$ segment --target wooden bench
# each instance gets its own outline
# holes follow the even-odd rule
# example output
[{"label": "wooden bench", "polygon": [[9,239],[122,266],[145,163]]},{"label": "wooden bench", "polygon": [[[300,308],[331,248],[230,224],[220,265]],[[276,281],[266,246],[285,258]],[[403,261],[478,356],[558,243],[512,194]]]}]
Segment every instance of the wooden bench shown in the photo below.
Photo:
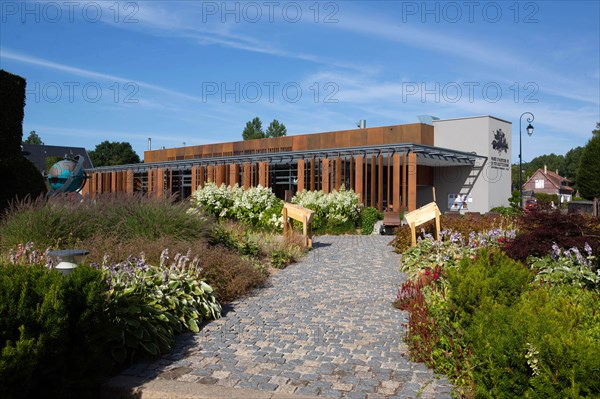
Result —
[{"label": "wooden bench", "polygon": [[311,225],[315,212],[299,205],[289,203],[285,202],[282,210],[284,227],[284,239],[288,240],[292,234],[292,224],[289,219],[297,220],[303,223],[303,244],[305,247],[312,248],[312,229]]},{"label": "wooden bench", "polygon": [[386,211],[385,213],[384,211],[384,216],[380,232],[381,234],[385,234],[386,233],[386,229],[400,227],[401,223],[400,212],[391,212]]}]

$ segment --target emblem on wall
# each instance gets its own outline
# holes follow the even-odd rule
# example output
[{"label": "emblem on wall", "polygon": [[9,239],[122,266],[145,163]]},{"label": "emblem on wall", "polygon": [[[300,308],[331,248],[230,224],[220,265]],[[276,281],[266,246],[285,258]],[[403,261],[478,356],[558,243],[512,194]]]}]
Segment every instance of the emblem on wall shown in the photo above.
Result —
[{"label": "emblem on wall", "polygon": [[509,147],[507,142],[505,133],[501,130],[503,129],[498,129],[494,134],[494,139],[491,144],[492,144],[493,149],[498,151],[499,155],[502,152],[507,152]]}]

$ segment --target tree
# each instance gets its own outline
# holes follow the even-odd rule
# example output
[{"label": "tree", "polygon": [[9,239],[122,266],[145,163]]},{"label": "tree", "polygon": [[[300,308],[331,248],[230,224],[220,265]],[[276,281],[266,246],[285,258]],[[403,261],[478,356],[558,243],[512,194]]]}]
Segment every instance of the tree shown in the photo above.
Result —
[{"label": "tree", "polygon": [[39,136],[35,131],[31,131],[28,136],[26,140],[22,143],[26,144],[43,145],[44,145],[44,143]]},{"label": "tree", "polygon": [[593,135],[600,135],[600,122],[597,122],[596,129],[595,129],[592,131]]},{"label": "tree", "polygon": [[579,190],[581,196],[587,199],[592,199],[595,197],[600,197],[600,134],[594,133],[592,137],[585,147],[581,156],[579,166],[577,173],[577,182]]},{"label": "tree", "polygon": [[95,150],[87,151],[94,166],[94,167],[118,165],[137,163],[140,163],[140,158],[133,150],[131,144],[127,142],[114,142],[104,141],[96,146]]},{"label": "tree", "polygon": [[579,146],[570,150],[566,153],[563,168],[564,172],[564,176],[568,178],[572,181],[572,186],[576,191],[577,187],[577,183],[576,181],[578,166],[579,168],[580,159],[584,149],[584,147]]},{"label": "tree", "polygon": [[558,170],[559,175],[563,175],[564,171],[564,156],[552,153],[550,154],[542,155],[534,158],[529,162],[527,166],[527,170],[531,176],[537,169],[543,169],[545,165],[549,171],[554,171]]},{"label": "tree", "polygon": [[264,132],[262,128],[262,123],[259,117],[255,117],[255,118],[248,122],[247,122],[242,134],[244,140],[258,139],[266,137]]},{"label": "tree", "polygon": [[287,130],[284,124],[280,123],[278,120],[274,119],[270,124],[267,129],[266,132],[266,137],[279,137],[286,136],[287,132]]}]

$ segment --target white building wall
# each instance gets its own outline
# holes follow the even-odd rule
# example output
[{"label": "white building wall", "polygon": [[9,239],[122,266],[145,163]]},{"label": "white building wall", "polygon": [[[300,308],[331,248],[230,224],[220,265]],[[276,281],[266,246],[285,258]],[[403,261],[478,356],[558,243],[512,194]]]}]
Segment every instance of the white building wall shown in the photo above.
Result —
[{"label": "white building wall", "polygon": [[[443,167],[434,169],[434,184],[436,188],[437,203],[442,211],[451,210],[451,206],[459,207],[461,212],[467,211],[484,213],[497,206],[508,206],[508,199],[511,193],[512,123],[490,116],[476,117],[433,121],[434,129],[434,146],[468,152],[488,157],[482,168],[458,167]],[[458,198],[455,202],[450,196]]]}]

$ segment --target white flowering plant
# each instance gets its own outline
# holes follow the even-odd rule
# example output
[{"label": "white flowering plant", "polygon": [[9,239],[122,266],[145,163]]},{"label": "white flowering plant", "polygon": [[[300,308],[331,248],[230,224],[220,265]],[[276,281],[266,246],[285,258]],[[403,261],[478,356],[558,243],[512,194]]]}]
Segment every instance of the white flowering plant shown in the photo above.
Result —
[{"label": "white flowering plant", "polygon": [[261,186],[253,187],[246,190],[236,184],[234,187],[229,187],[222,184],[219,188],[212,182],[206,184],[203,188],[199,188],[192,197],[192,204],[191,213],[201,209],[211,215],[221,218],[235,219],[249,225],[277,230],[281,230],[283,226],[283,220],[281,212],[283,206],[283,202],[277,198],[270,188],[265,188]]},{"label": "white flowering plant", "polygon": [[347,190],[343,187],[338,191],[334,191],[327,194],[322,191],[310,191],[304,190],[296,194],[292,199],[292,203],[294,203],[315,211],[315,216],[312,223],[313,228],[317,230],[325,226],[338,226],[343,225],[349,222],[358,223],[361,209],[359,201],[359,196],[352,190]]}]

